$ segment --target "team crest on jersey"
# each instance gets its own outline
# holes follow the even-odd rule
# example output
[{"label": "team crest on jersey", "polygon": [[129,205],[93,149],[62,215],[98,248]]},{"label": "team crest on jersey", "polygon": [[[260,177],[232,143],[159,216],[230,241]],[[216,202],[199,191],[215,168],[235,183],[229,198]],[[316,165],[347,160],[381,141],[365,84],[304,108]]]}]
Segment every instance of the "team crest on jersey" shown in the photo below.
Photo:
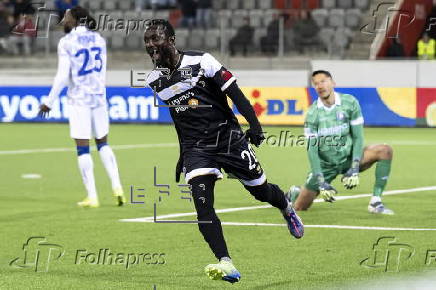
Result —
[{"label": "team crest on jersey", "polygon": [[345,116],[343,112],[342,111],[338,111],[337,114],[337,120],[339,121],[343,121],[345,118]]},{"label": "team crest on jersey", "polygon": [[188,103],[189,105],[194,107],[194,108],[199,105],[198,99],[192,98],[188,100]]}]

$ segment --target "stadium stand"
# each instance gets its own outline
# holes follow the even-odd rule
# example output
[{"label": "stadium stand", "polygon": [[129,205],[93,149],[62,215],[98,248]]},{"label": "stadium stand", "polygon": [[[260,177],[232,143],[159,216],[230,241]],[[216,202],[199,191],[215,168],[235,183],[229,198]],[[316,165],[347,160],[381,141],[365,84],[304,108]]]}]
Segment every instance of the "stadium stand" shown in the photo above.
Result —
[{"label": "stadium stand", "polygon": [[[126,25],[128,20],[142,20],[154,18],[161,18],[168,19],[177,29],[177,41],[180,46],[189,49],[201,48],[205,43],[208,49],[218,51],[223,47],[228,47],[228,43],[221,45],[221,41],[228,42],[237,29],[244,23],[244,17],[249,17],[251,25],[254,29],[254,41],[251,52],[260,54],[260,39],[266,36],[266,29],[271,22],[278,17],[282,16],[285,30],[283,34],[286,54],[295,52],[295,47],[292,43],[295,34],[292,30],[294,25],[300,18],[301,10],[310,11],[312,17],[320,29],[318,38],[325,52],[333,52],[328,46],[329,41],[335,41],[331,36],[331,30],[339,34],[347,30],[347,36],[342,35],[340,43],[346,48],[350,46],[349,42],[350,36],[358,29],[363,17],[368,11],[370,0],[233,0],[220,0],[212,1],[213,6],[211,20],[206,30],[195,26],[191,29],[180,29],[181,13],[179,7],[151,10],[151,1],[143,0],[144,9],[138,11],[135,0],[125,0],[121,1],[111,0],[80,0],[80,5],[90,9],[96,20],[102,21],[107,14],[107,20],[112,19],[112,22],[100,23],[100,27],[114,30],[118,19],[122,19]],[[101,31],[108,40],[109,49],[114,50],[126,48],[130,50],[141,50],[143,46],[141,39],[143,26],[138,26],[131,36],[126,37],[124,28],[119,31]],[[50,51],[54,52],[57,37],[61,35],[52,21],[50,29],[57,31],[50,34]],[[48,24],[47,13],[38,12],[40,22],[38,27]],[[39,41],[35,48],[36,51],[45,51],[43,41]],[[166,7],[174,6],[175,1],[163,1]],[[338,43],[333,43],[333,46],[338,46]]]}]

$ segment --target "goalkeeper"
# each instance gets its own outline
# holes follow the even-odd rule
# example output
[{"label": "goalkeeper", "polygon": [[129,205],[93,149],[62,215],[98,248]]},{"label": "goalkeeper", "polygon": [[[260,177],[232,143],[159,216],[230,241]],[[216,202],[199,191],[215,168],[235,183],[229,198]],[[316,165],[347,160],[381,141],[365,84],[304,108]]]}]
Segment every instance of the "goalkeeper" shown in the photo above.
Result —
[{"label": "goalkeeper", "polygon": [[305,133],[307,140],[308,154],[311,170],[303,188],[293,185],[288,193],[296,210],[308,210],[318,193],[327,202],[335,202],[336,189],[329,185],[339,174],[343,174],[341,181],[346,189],[352,189],[359,185],[359,173],[369,168],[376,162],[374,191],[368,206],[368,211],[372,213],[393,215],[393,211],[385,207],[380,199],[385,188],[390,173],[393,150],[389,145],[381,144],[363,147],[363,119],[358,101],[351,95],[334,92],[335,83],[328,71],[319,70],[312,73],[312,81],[319,98],[310,107],[305,120]]}]

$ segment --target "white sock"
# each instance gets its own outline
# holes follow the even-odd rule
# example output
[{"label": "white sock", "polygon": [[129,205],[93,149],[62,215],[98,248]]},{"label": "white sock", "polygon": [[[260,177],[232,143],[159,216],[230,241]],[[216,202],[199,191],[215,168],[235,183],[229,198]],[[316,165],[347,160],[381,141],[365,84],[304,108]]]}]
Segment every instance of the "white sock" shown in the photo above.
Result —
[{"label": "white sock", "polygon": [[93,169],[93,161],[90,154],[89,153],[87,154],[83,154],[79,156],[78,157],[78,161],[80,172],[81,173],[83,182],[86,188],[88,194],[88,198],[97,199],[97,194],[96,190],[94,174]]},{"label": "white sock", "polygon": [[106,145],[100,148],[99,152],[100,156],[105,168],[108,175],[111,180],[113,190],[120,189],[121,189],[121,185],[120,180],[117,163],[115,156],[112,150],[109,145]]},{"label": "white sock", "polygon": [[372,196],[370,201],[370,205],[371,204],[378,202],[381,202],[381,198],[378,196]]}]

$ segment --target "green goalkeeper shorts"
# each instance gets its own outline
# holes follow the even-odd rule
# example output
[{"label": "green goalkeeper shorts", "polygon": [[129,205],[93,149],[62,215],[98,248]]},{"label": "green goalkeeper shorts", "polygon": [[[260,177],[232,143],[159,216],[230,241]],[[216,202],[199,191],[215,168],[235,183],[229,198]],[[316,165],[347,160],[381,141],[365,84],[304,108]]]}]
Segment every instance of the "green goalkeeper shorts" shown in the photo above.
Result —
[{"label": "green goalkeeper shorts", "polygon": [[[347,172],[350,168],[352,163],[351,159],[348,159],[347,161],[339,165],[335,165],[322,167],[322,171],[325,181],[330,184],[339,174],[343,174]],[[319,186],[317,180],[317,178],[310,172],[306,180],[305,187],[310,190],[313,191],[319,191]]]}]

